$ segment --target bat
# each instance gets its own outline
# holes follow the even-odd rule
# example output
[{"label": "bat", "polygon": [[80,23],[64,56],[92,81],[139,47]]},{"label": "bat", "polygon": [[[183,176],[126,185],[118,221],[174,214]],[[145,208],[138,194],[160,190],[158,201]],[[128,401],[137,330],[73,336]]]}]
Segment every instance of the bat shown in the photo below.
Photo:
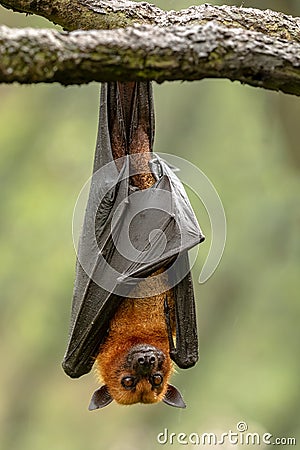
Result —
[{"label": "bat", "polygon": [[89,372],[95,366],[96,373],[103,384],[93,395],[89,406],[90,410],[102,408],[115,400],[118,404],[155,403],[162,401],[171,406],[182,408],[186,406],[178,389],[169,383],[175,362],[180,368],[190,368],[198,361],[198,345],[194,295],[188,256],[188,250],[205,240],[181,182],[167,163],[152,152],[154,136],[154,115],[152,87],[150,82],[102,83],[100,98],[100,109],[98,133],[90,190],[78,249],[68,345],[62,365],[66,374],[73,378],[79,377]]}]

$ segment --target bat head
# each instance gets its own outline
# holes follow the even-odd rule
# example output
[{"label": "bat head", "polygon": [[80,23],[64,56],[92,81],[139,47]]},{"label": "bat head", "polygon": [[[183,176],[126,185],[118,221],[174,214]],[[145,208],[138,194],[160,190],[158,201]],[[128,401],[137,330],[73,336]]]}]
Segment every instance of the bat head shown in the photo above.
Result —
[{"label": "bat head", "polygon": [[186,406],[180,393],[177,388],[167,382],[172,372],[172,363],[169,356],[166,356],[163,351],[156,347],[144,344],[140,344],[131,348],[121,362],[119,360],[112,363],[104,375],[105,384],[101,387],[93,394],[89,407],[90,410],[102,408],[110,403],[114,400],[121,404],[128,405],[136,403],[156,403],[162,401],[171,406],[182,408]]}]

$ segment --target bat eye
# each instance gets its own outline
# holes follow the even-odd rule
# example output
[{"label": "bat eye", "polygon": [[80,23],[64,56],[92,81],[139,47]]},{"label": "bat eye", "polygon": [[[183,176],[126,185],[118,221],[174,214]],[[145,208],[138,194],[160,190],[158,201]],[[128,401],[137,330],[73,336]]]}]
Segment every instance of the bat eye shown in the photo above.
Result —
[{"label": "bat eye", "polygon": [[130,390],[128,389],[132,389],[135,386],[136,382],[135,377],[129,376],[127,376],[122,378],[121,383],[124,388]]},{"label": "bat eye", "polygon": [[161,385],[163,381],[163,377],[159,374],[155,374],[152,376],[151,383],[153,387],[157,387]]}]

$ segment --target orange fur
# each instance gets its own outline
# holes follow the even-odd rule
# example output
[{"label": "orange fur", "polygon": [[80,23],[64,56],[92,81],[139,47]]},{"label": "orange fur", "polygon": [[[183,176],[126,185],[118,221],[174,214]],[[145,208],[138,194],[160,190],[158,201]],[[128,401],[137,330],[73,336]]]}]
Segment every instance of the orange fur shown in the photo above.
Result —
[{"label": "orange fur", "polygon": [[[131,404],[139,402],[144,403],[155,403],[161,400],[164,396],[167,389],[168,382],[173,370],[173,365],[169,353],[169,345],[164,312],[164,302],[167,295],[169,305],[171,309],[171,318],[174,324],[173,313],[174,301],[171,289],[167,291],[168,286],[166,281],[166,277],[162,276],[165,289],[165,292],[156,296],[149,296],[145,298],[130,298],[124,299],[115,315],[111,321],[108,337],[102,346],[96,360],[96,371],[100,380],[106,384],[112,397],[120,404]],[[134,346],[139,344],[146,344],[154,346],[163,351],[166,358],[163,364],[164,383],[159,389],[153,390],[149,381],[145,379],[140,380],[134,392],[125,390],[121,385],[121,381],[122,377],[133,374],[129,371],[124,372],[124,363],[129,350]],[[160,281],[151,277],[140,283],[136,289],[135,295],[143,293],[147,290],[155,288],[157,283],[162,283],[161,278]],[[157,271],[154,276],[162,271]]]},{"label": "orange fur", "polygon": [[133,155],[137,155],[132,159],[132,164],[134,168],[139,174],[132,177],[133,184],[140,189],[144,189],[149,188],[156,182],[155,178],[151,172],[149,166],[149,161],[153,158],[153,154],[149,150],[149,139],[145,131],[141,127],[136,134],[131,144],[132,148],[130,153]]}]

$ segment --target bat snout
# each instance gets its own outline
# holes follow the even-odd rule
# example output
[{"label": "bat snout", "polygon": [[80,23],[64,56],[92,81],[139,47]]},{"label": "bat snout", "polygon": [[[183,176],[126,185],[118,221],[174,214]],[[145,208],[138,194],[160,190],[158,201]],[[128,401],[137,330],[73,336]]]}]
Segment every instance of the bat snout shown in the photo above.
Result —
[{"label": "bat snout", "polygon": [[139,372],[147,372],[153,368],[151,367],[155,367],[158,361],[158,359],[155,353],[153,352],[147,352],[149,353],[145,353],[137,354],[135,360],[136,358],[135,364],[134,364],[136,368]]},{"label": "bat snout", "polygon": [[163,352],[155,347],[144,345],[146,346],[139,346],[132,348],[132,349],[128,356],[128,362],[133,369],[140,375],[144,375],[150,372],[154,369],[159,368],[163,362],[165,358]]},{"label": "bat snout", "polygon": [[150,351],[146,352],[140,352],[135,354],[132,361],[133,363],[133,367],[137,374],[144,375],[151,373],[154,369],[158,367],[159,361],[159,355],[154,351]]}]

